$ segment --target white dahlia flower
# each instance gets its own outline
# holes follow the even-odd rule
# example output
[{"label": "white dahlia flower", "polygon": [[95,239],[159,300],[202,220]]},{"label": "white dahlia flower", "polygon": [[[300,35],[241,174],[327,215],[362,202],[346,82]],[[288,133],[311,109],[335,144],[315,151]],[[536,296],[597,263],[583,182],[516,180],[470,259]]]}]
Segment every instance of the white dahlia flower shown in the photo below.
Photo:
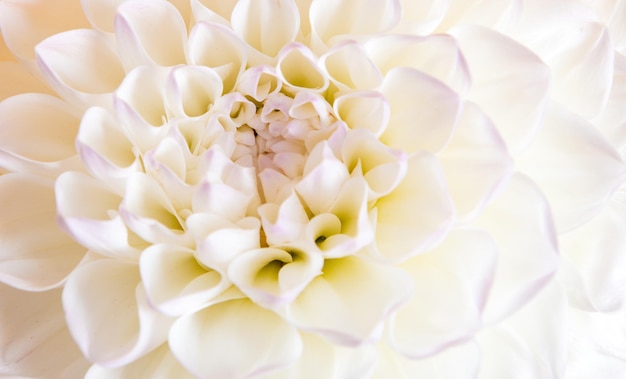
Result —
[{"label": "white dahlia flower", "polygon": [[1,61],[0,109],[0,376],[7,378],[249,378],[382,379],[623,378],[626,365],[626,0],[0,0]]}]

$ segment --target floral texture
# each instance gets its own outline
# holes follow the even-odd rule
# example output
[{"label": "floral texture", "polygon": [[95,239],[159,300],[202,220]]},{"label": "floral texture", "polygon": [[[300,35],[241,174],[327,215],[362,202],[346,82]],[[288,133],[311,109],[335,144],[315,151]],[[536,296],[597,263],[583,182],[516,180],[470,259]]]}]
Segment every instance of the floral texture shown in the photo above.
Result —
[{"label": "floral texture", "polygon": [[626,1],[609,0],[0,0],[1,60],[0,153],[0,376],[41,378],[327,378],[331,379],[392,378],[620,378],[626,354],[626,87]]}]

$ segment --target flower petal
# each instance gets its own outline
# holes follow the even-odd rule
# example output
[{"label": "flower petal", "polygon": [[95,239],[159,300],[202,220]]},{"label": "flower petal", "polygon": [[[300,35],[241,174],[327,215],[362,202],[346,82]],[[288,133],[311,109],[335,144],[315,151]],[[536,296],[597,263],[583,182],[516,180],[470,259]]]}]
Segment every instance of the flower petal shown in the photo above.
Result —
[{"label": "flower petal", "polygon": [[509,150],[514,154],[521,152],[529,145],[540,126],[542,115],[549,95],[550,73],[549,68],[532,52],[517,42],[489,29],[477,26],[457,26],[450,33],[456,37],[468,65],[472,80],[472,87],[468,95],[470,99],[478,104],[492,120],[505,141]]},{"label": "flower petal", "polygon": [[322,270],[323,274],[315,278],[304,290],[296,300],[285,308],[285,317],[300,329],[319,334],[334,343],[342,345],[355,346],[365,342],[371,342],[379,339],[385,319],[412,295],[413,284],[410,278],[404,271],[394,267],[375,263],[356,255],[338,259],[327,259]]},{"label": "flower petal", "polygon": [[2,83],[0,83],[0,101],[4,100],[12,96],[31,92],[49,94],[54,93],[46,85],[43,81],[31,73],[22,65],[17,62],[0,60],[0,75],[2,78]]},{"label": "flower petal", "polygon": [[406,177],[390,194],[377,200],[375,211],[377,212],[376,231],[376,248],[375,255],[391,261],[401,261],[419,253],[433,246],[442,240],[454,221],[455,215],[454,207],[447,190],[441,167],[435,157],[426,153],[422,153],[409,157]]},{"label": "flower petal", "polygon": [[422,358],[436,353],[452,345],[471,338],[482,325],[481,315],[493,277],[497,255],[497,247],[487,233],[473,230],[459,230],[450,233],[443,243],[433,250],[403,262],[401,267],[412,276],[416,291],[409,303],[400,308],[390,321],[389,327],[390,341],[393,348],[404,355],[413,358]]},{"label": "flower petal", "polygon": [[2,214],[0,229],[0,281],[20,289],[29,290],[44,290],[59,285],[76,266],[84,256],[85,250],[57,227],[55,218],[56,212],[53,184],[51,180],[24,173],[10,173],[0,176],[0,207]]},{"label": "flower petal", "polygon": [[61,302],[61,291],[57,289],[40,293],[28,292],[23,292],[0,283],[0,334],[2,338],[0,342],[0,375],[7,378],[22,377],[35,377],[39,378],[48,377],[63,378],[82,377],[89,365],[77,348],[66,327]]},{"label": "flower petal", "polygon": [[508,180],[513,172],[513,160],[509,155],[504,142],[488,117],[473,103],[467,102],[460,122],[449,144],[438,156],[446,176],[451,196],[455,204],[460,221],[467,222],[476,217],[490,200]]},{"label": "flower petal", "polygon": [[501,319],[519,308],[533,297],[552,277],[558,264],[556,235],[548,203],[539,189],[533,182],[523,175],[518,173],[513,176],[507,188],[485,208],[476,225],[485,228],[495,240],[499,251],[496,272],[484,313],[485,323],[492,323]]},{"label": "flower petal", "polygon": [[129,0],[81,0],[81,3],[84,14],[94,28],[107,32],[114,32],[114,21],[117,13],[117,9],[120,5]]},{"label": "flower petal", "polygon": [[222,94],[223,85],[221,78],[214,70],[200,66],[184,66],[175,68],[170,72],[166,87],[165,95],[167,103],[175,116],[191,118],[200,116],[208,112],[215,102]]},{"label": "flower petal", "polygon": [[294,40],[299,30],[299,12],[297,7],[293,0],[240,0],[234,7],[231,18],[231,23],[234,31],[252,47],[265,54],[271,56],[275,56],[283,46]]},{"label": "flower petal", "polygon": [[165,341],[171,321],[151,308],[148,304],[140,279],[138,267],[135,263],[130,263],[119,260],[102,259],[90,262],[75,270],[66,283],[63,293],[63,306],[70,331],[74,339],[87,359],[100,364],[113,367],[127,364],[141,357]]},{"label": "flower petal", "polygon": [[120,55],[124,68],[128,71],[140,65],[149,65],[172,66],[186,62],[187,38],[187,28],[183,19],[177,8],[169,2],[165,1],[133,0],[122,4],[118,9],[118,13],[115,19],[115,32],[119,48]]},{"label": "flower petal", "polygon": [[116,51],[115,41],[109,36],[103,33],[88,29],[80,29],[57,34],[48,38],[39,44],[36,49],[38,63],[44,77],[52,88],[60,95],[70,101],[84,107],[96,105],[101,105],[108,108],[112,107],[111,93],[116,89],[121,82],[125,74]]},{"label": "flower petal", "polygon": [[367,55],[363,47],[353,42],[349,42],[338,45],[330,50],[320,58],[320,65],[323,67],[333,83],[337,85],[340,90],[349,89],[361,89],[359,90],[373,89],[379,86],[383,79],[381,73]]},{"label": "flower petal", "polygon": [[437,79],[410,68],[401,67],[390,70],[385,77],[381,90],[389,102],[391,109],[391,117],[388,125],[381,138],[382,142],[392,147],[411,153],[421,150],[436,152],[442,149],[450,138],[461,113],[462,105],[458,95]]},{"label": "flower petal", "polygon": [[336,116],[343,121],[352,129],[356,129],[361,128],[369,130],[374,136],[380,137],[389,122],[390,116],[390,106],[385,96],[376,91],[356,91],[342,95],[335,99],[333,106]]},{"label": "flower petal", "polygon": [[292,91],[305,88],[317,92],[322,92],[329,86],[329,80],[316,63],[316,58],[310,50],[305,46],[298,43],[291,43],[283,48],[279,53],[277,65],[277,71],[279,76],[286,85],[292,87]]},{"label": "flower petal", "polygon": [[516,160],[517,168],[528,175],[539,184],[549,200],[559,232],[570,230],[586,222],[596,213],[611,195],[626,180],[626,166],[619,155],[597,130],[590,123],[566,110],[561,106],[553,104],[547,112],[543,128],[530,148]]},{"label": "flower petal", "polygon": [[302,350],[302,343],[296,330],[274,313],[259,307],[246,299],[228,301],[211,306],[199,312],[180,317],[172,326],[169,336],[169,343],[174,355],[184,367],[198,377],[209,378],[223,378],[242,379],[260,376],[289,365],[297,360]]}]

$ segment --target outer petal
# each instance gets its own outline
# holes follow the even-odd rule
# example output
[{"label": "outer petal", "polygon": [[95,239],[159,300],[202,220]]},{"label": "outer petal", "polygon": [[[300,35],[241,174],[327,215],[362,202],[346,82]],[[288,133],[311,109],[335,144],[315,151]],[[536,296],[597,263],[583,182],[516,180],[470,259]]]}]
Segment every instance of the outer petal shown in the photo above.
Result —
[{"label": "outer petal", "polygon": [[174,355],[184,367],[198,377],[209,378],[226,378],[239,379],[257,377],[295,362],[299,357],[302,350],[302,343],[296,330],[272,312],[259,307],[246,299],[228,301],[211,306],[202,311],[179,318],[172,327],[169,337],[169,343]]},{"label": "outer petal", "polygon": [[45,84],[42,80],[32,74],[20,63],[13,61],[7,61],[0,59],[0,77],[2,77],[2,81],[0,84],[0,101],[19,94],[32,92],[50,94],[54,93]]},{"label": "outer petal", "polygon": [[81,167],[78,163],[74,146],[74,139],[78,129],[79,119],[68,105],[55,97],[41,94],[23,94],[3,101],[0,105],[0,166],[11,171],[30,172],[53,177],[66,170]]},{"label": "outer petal", "polygon": [[357,256],[326,260],[322,270],[323,274],[312,281],[295,301],[285,308],[285,317],[300,329],[313,332],[341,345],[354,346],[377,340],[382,332],[383,323],[395,309],[407,300],[411,294],[413,285],[411,279],[404,271],[394,267],[378,264]]},{"label": "outer petal", "polygon": [[450,233],[444,242],[434,250],[402,263],[401,267],[409,273],[415,282],[416,291],[410,302],[404,306],[391,318],[389,326],[391,346],[397,351],[412,358],[419,358],[436,353],[452,345],[471,338],[482,325],[481,315],[493,277],[497,255],[497,247],[486,232],[463,230]]},{"label": "outer petal", "polygon": [[25,292],[0,284],[0,352],[0,376],[6,378],[23,377],[50,377],[68,379],[81,377],[88,367],[88,363],[77,348],[66,327],[61,304],[61,290],[53,290],[39,293]]},{"label": "outer petal", "polygon": [[265,54],[271,56],[275,56],[283,46],[294,40],[299,30],[299,25],[300,21],[298,9],[293,0],[240,0],[234,7],[231,18],[231,23],[234,31],[251,46]]},{"label": "outer petal", "polygon": [[28,290],[43,290],[56,286],[63,281],[82,259],[86,250],[76,243],[58,228],[55,221],[56,211],[53,184],[51,180],[28,174],[12,173],[0,176],[0,207],[2,215],[0,219],[0,281],[17,288]]},{"label": "outer petal", "polygon": [[527,147],[538,130],[548,95],[550,72],[547,66],[529,50],[518,43],[494,31],[479,26],[460,26],[450,31],[459,43],[464,56],[468,64],[473,84],[468,96],[480,106],[491,118],[506,142],[509,149],[514,155]]},{"label": "outer petal", "polygon": [[513,160],[509,155],[504,142],[488,117],[473,103],[467,102],[460,122],[448,146],[438,156],[444,170],[451,196],[454,202],[460,219],[466,222],[477,216],[494,195],[505,185],[513,172]]},{"label": "outer petal", "polygon": [[114,32],[114,21],[119,5],[129,0],[81,0],[81,3],[84,14],[94,28],[107,32]]},{"label": "outer petal", "polygon": [[432,0],[422,1],[402,0],[402,18],[401,22],[393,31],[404,34],[421,35],[430,34],[443,19],[450,5],[451,0]]},{"label": "outer petal", "polygon": [[185,22],[176,7],[166,1],[135,0],[123,4],[119,7],[115,22],[115,30],[122,62],[126,71],[143,64],[154,64],[164,66],[172,66],[186,62],[187,38],[187,32]]},{"label": "outer petal", "polygon": [[421,150],[436,152],[443,148],[451,136],[462,110],[462,105],[458,95],[440,81],[411,68],[400,67],[390,70],[385,77],[381,90],[391,105],[391,117],[387,128],[380,138],[382,142],[391,146],[411,153]]},{"label": "outer petal", "polygon": [[369,89],[373,89],[379,86],[382,81],[382,77],[381,73],[366,54],[362,46],[353,42],[348,42],[336,46],[320,58],[320,64],[325,70],[330,77],[334,84],[338,86],[340,90],[349,89],[358,89],[362,90]]},{"label": "outer petal", "polygon": [[447,190],[441,169],[436,159],[430,154],[423,153],[409,158],[406,177],[393,192],[377,201],[375,210],[377,214],[376,229],[376,255],[388,260],[400,261],[419,253],[435,245],[443,239],[454,221],[455,213],[454,207]]},{"label": "outer petal", "polygon": [[74,272],[67,282],[63,292],[63,305],[71,334],[83,353],[90,361],[109,366],[120,366],[136,360],[165,341],[171,321],[150,308],[140,282],[138,266],[133,263],[107,259],[94,261],[83,266]]},{"label": "outer petal", "polygon": [[527,174],[539,184],[549,200],[554,214],[557,227],[560,232],[570,230],[584,223],[600,210],[601,206],[626,179],[626,167],[619,155],[595,128],[583,119],[567,111],[560,106],[554,104],[547,113],[544,128],[533,145],[516,162],[520,170]]},{"label": "outer petal", "polygon": [[38,45],[36,49],[39,67],[50,86],[61,96],[84,107],[100,104],[108,108],[112,107],[112,100],[110,95],[121,82],[125,74],[116,51],[115,41],[108,35],[89,29],[81,29],[61,33],[48,38]]},{"label": "outer petal", "polygon": [[538,188],[526,177],[517,173],[502,194],[489,205],[479,219],[477,225],[486,229],[495,240],[499,250],[498,261],[494,280],[485,309],[485,322],[492,323],[513,312],[527,302],[549,281],[558,265],[556,237],[548,203]]}]

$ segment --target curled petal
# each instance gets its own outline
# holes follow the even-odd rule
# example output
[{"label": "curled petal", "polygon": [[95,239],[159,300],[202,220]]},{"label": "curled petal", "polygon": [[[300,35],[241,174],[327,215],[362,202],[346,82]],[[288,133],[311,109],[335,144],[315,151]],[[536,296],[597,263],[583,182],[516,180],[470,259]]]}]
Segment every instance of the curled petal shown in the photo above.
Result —
[{"label": "curled petal", "polygon": [[390,106],[385,96],[376,91],[356,91],[345,94],[334,100],[333,107],[336,115],[352,129],[356,129],[361,128],[369,130],[374,136],[380,137],[389,122],[390,116]]},{"label": "curled petal", "polygon": [[129,0],[81,0],[81,3],[84,14],[94,28],[107,32],[114,32],[114,22],[117,11],[117,9],[120,5]]},{"label": "curled petal", "polygon": [[121,59],[125,69],[129,71],[133,68],[141,65],[152,64],[163,66],[173,66],[179,64],[186,63],[187,37],[186,25],[181,15],[175,6],[166,1],[135,0],[122,4],[118,9],[118,13],[115,19],[115,31]]},{"label": "curled petal", "polygon": [[129,259],[138,259],[140,250],[131,245],[130,233],[117,211],[122,200],[121,196],[110,191],[100,182],[86,175],[76,172],[66,172],[59,177],[55,185],[55,190],[58,218],[60,225],[79,243],[91,251],[104,255]]},{"label": "curled petal", "polygon": [[509,155],[504,142],[488,117],[474,104],[467,102],[460,122],[449,144],[438,156],[445,173],[451,196],[455,204],[459,217],[462,221],[467,222],[478,215],[483,208],[507,181],[513,173],[513,160]]},{"label": "curled petal", "polygon": [[[230,92],[236,84],[239,76],[245,68],[248,58],[248,49],[245,43],[236,36],[231,29],[221,25],[201,22],[192,29],[189,39],[189,63],[213,68],[222,78],[224,82],[224,93]],[[220,51],[220,54],[215,54],[214,51]]]},{"label": "curled petal", "polygon": [[394,349],[412,358],[422,358],[436,353],[462,341],[470,339],[482,324],[481,315],[493,277],[497,255],[497,247],[487,233],[473,230],[461,230],[450,233],[444,242],[433,250],[403,262],[401,267],[410,274],[415,283],[416,291],[411,300],[390,319],[389,329],[391,344]]},{"label": "curled petal", "polygon": [[280,245],[299,240],[302,236],[309,219],[305,210],[297,194],[293,191],[280,205],[271,203],[266,203],[259,207],[258,212],[261,219],[267,242],[273,245]]},{"label": "curled petal", "polygon": [[45,40],[36,47],[37,57],[39,66],[46,80],[56,92],[65,98],[82,106],[102,105],[108,108],[112,107],[110,94],[116,89],[121,82],[125,74],[116,51],[115,41],[105,34],[94,30],[86,29],[80,29],[57,34]]},{"label": "curled petal", "polygon": [[384,259],[394,261],[402,261],[435,245],[443,239],[454,221],[455,213],[453,203],[449,196],[442,171],[436,159],[430,154],[423,153],[409,158],[407,172],[403,181],[389,194],[377,200],[375,210],[377,214],[376,229],[376,255]]},{"label": "curled petal", "polygon": [[530,148],[515,161],[519,169],[536,181],[549,199],[557,227],[560,232],[570,230],[583,224],[596,214],[616,189],[623,184],[626,177],[626,167],[619,154],[601,134],[587,121],[569,112],[561,106],[553,104],[547,112],[543,128]]},{"label": "curled petal", "polygon": [[544,109],[548,99],[550,80],[550,69],[531,51],[517,42],[489,29],[476,26],[458,26],[451,32],[456,38],[467,62],[472,79],[472,87],[468,95],[470,99],[478,104],[492,120],[505,141],[509,150],[514,154],[521,152],[529,145],[540,126]]},{"label": "curled petal", "polygon": [[485,323],[492,323],[501,319],[518,309],[532,298],[552,278],[558,263],[556,235],[548,203],[538,187],[524,175],[515,174],[507,188],[486,208],[478,220],[477,226],[485,228],[493,237],[498,247],[499,253],[494,280],[484,312]]},{"label": "curled petal", "polygon": [[326,76],[317,65],[315,56],[306,46],[296,43],[291,43],[283,48],[278,56],[277,71],[280,77],[284,83],[296,89],[305,88],[317,92],[323,92],[328,86],[329,82]]},{"label": "curled petal", "polygon": [[28,172],[54,177],[63,171],[80,167],[76,161],[76,151],[74,147],[74,139],[78,130],[79,120],[69,105],[55,97],[42,94],[23,94],[7,99],[0,104],[0,167],[11,171]]},{"label": "curled petal", "polygon": [[362,46],[355,43],[344,43],[332,49],[320,58],[320,64],[325,70],[334,84],[338,85],[339,89],[361,89],[359,90],[373,89],[379,86],[382,81],[382,77],[381,73],[367,55]]},{"label": "curled petal", "polygon": [[77,244],[57,226],[53,183],[51,180],[24,173],[8,173],[0,176],[0,207],[3,211],[0,223],[0,281],[16,288],[33,291],[48,289],[59,285],[78,264],[85,254],[85,248]]},{"label": "curled petal", "polygon": [[245,96],[250,96],[257,101],[261,102],[277,94],[281,89],[282,85],[282,81],[278,78],[274,68],[266,65],[262,65],[249,68],[239,77],[237,87],[240,92]]},{"label": "curled petal", "polygon": [[306,330],[322,336],[337,344],[354,346],[378,340],[382,332],[383,323],[390,315],[395,310],[411,296],[413,284],[409,276],[401,269],[375,263],[357,256],[352,256],[338,259],[327,259],[322,270],[323,274],[315,278],[305,289],[296,300],[285,308],[285,317],[300,329]]},{"label": "curled petal", "polygon": [[423,1],[401,0],[402,12],[402,17],[401,21],[393,31],[397,33],[408,35],[426,35],[432,33],[433,31],[445,17],[452,0],[431,0]]},{"label": "curled petal", "polygon": [[224,378],[241,379],[262,376],[297,361],[302,350],[302,343],[297,331],[273,312],[263,309],[246,299],[239,299],[216,304],[201,311],[180,317],[172,326],[169,336],[169,344],[173,354],[184,367],[198,377],[209,378]]},{"label": "curled petal", "polygon": [[38,293],[21,291],[0,283],[0,333],[3,337],[0,341],[0,375],[7,378],[26,377],[56,377],[61,378],[82,377],[89,364],[80,353],[66,327],[61,302],[61,290],[57,289]]},{"label": "curled petal", "polygon": [[165,341],[171,321],[150,307],[140,281],[139,271],[137,264],[114,260],[105,259],[91,262],[76,270],[68,280],[63,290],[63,306],[70,331],[74,339],[87,359],[106,366],[119,366],[130,363],[144,355]]},{"label": "curled petal", "polygon": [[158,310],[167,315],[176,316],[195,311],[204,307],[214,298],[225,290],[231,284],[219,272],[204,268],[196,261],[193,251],[172,245],[161,244],[150,246],[142,252],[140,263],[141,278],[149,300]]},{"label": "curled petal", "polygon": [[293,0],[239,0],[234,8],[231,17],[231,23],[234,31],[252,47],[265,54],[271,56],[275,56],[285,44],[293,41],[298,32],[300,19],[298,9]]},{"label": "curled petal", "polygon": [[175,68],[171,71],[167,80],[165,94],[167,103],[175,116],[182,117],[197,117],[202,115],[209,111],[217,99],[222,95],[223,85],[221,78],[214,70],[200,66],[183,66]]},{"label": "curled petal", "polygon": [[315,276],[320,275],[323,264],[323,257],[315,253],[309,253],[310,249],[293,247],[269,247],[246,252],[233,259],[228,268],[228,275],[235,285],[254,302],[262,307],[275,308],[285,305],[293,301]]},{"label": "curled petal", "polygon": [[411,68],[400,67],[390,70],[385,77],[381,90],[389,102],[391,109],[391,115],[389,123],[381,138],[382,142],[392,147],[404,150],[411,153],[421,150],[436,152],[442,149],[450,138],[455,127],[462,110],[462,104],[458,95],[440,81]]},{"label": "curled petal", "polygon": [[238,0],[191,0],[191,7],[194,18],[197,22],[216,23],[227,25],[229,25],[232,12]]}]

